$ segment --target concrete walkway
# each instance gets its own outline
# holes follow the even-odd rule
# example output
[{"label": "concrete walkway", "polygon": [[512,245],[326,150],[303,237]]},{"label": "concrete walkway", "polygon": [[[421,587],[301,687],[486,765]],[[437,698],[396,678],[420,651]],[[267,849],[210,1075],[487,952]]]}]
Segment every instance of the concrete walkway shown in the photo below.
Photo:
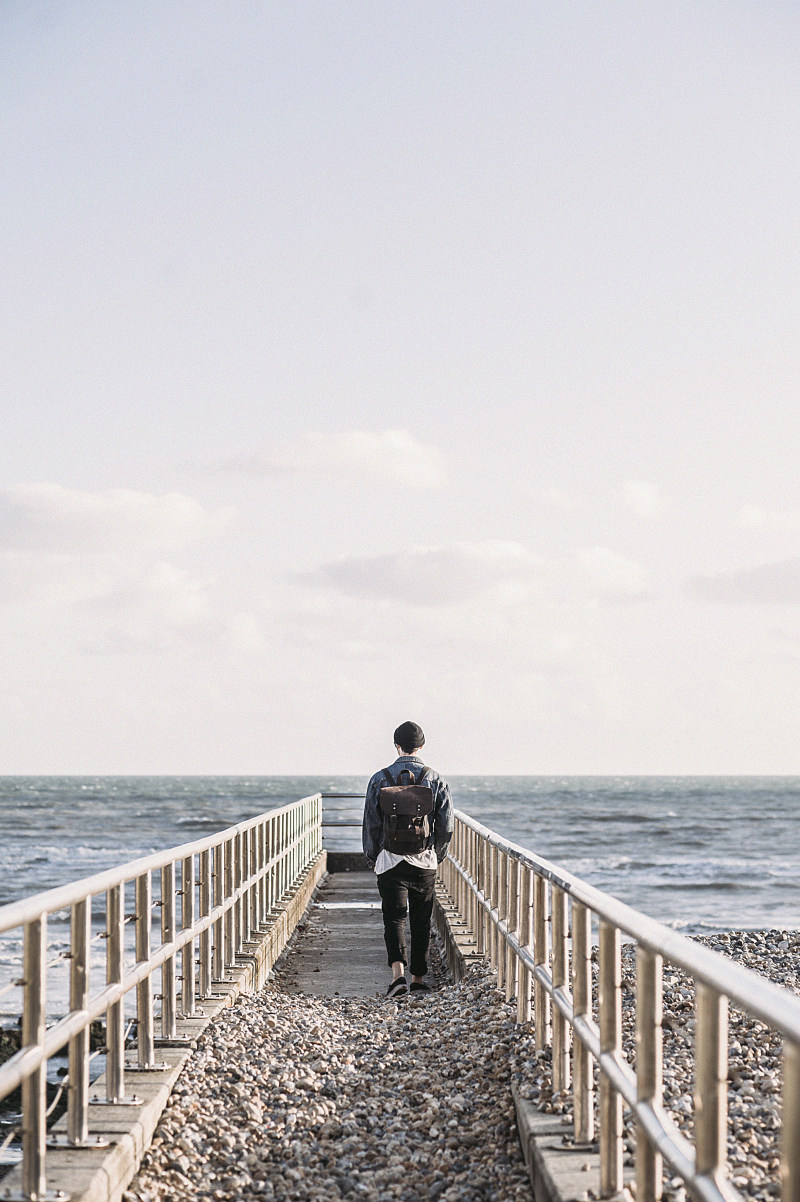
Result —
[{"label": "concrete walkway", "polygon": [[374,873],[368,872],[335,872],[323,881],[296,935],[286,961],[282,984],[286,992],[321,997],[344,996],[371,996],[384,993],[391,978],[387,963],[379,896]]}]

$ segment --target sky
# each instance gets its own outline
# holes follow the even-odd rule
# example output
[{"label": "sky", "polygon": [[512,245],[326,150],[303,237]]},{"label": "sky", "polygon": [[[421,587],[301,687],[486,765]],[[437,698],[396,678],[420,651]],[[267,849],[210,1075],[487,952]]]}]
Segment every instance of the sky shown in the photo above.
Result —
[{"label": "sky", "polygon": [[590,0],[360,2],[5,0],[0,5],[0,774],[367,774],[391,758],[394,726],[411,718],[427,732],[426,759],[448,774],[800,774],[800,270],[800,11],[791,2]]}]

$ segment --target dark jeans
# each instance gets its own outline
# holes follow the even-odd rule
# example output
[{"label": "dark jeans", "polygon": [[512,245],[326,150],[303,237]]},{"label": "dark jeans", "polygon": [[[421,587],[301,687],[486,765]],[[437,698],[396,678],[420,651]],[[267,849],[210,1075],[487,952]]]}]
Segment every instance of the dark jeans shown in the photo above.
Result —
[{"label": "dark jeans", "polygon": [[437,871],[424,869],[402,861],[393,868],[378,875],[377,882],[381,898],[385,940],[389,966],[398,961],[407,964],[405,930],[406,917],[410,917],[411,944],[410,970],[413,976],[423,977],[428,971],[427,957],[430,941],[430,927]]}]

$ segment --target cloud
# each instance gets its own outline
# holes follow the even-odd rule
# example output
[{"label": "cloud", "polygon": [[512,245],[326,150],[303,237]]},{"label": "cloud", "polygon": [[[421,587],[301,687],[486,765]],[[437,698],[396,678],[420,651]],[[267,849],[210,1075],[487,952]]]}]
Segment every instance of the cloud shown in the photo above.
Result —
[{"label": "cloud", "polygon": [[81,641],[81,650],[104,654],[130,651],[162,652],[178,644],[217,641],[221,632],[220,622],[214,614],[206,585],[170,563],[157,563],[145,572],[118,580],[105,591],[85,600],[78,608],[89,618],[89,631]]},{"label": "cloud", "polygon": [[64,488],[57,484],[43,482],[13,486],[0,490],[0,550],[70,554],[90,552],[170,551],[217,532],[230,516],[223,511],[212,515],[192,498],[180,493],[157,495],[123,489],[92,493]]},{"label": "cloud", "polygon": [[800,557],[792,557],[779,561],[744,569],[695,576],[688,583],[689,591],[704,600],[739,604],[746,603],[800,605]]},{"label": "cloud", "polygon": [[578,584],[586,593],[599,599],[617,601],[641,600],[652,594],[646,571],[640,564],[606,547],[594,547],[576,553],[574,560],[577,570],[576,575]]},{"label": "cloud", "polygon": [[430,547],[413,547],[400,552],[332,561],[301,577],[306,583],[332,587],[343,594],[402,602],[414,606],[453,606],[467,601],[479,594],[491,591],[496,604],[512,607],[525,599],[553,600],[582,599],[625,601],[644,599],[650,593],[646,572],[639,564],[605,547],[590,548],[563,559],[546,561],[516,542],[485,541],[473,543],[462,542]]},{"label": "cloud", "polygon": [[777,533],[794,532],[800,530],[800,511],[788,511],[770,510],[754,505],[745,505],[739,509],[739,523],[744,529]]},{"label": "cloud", "polygon": [[448,483],[445,459],[435,446],[423,444],[402,428],[379,432],[352,430],[339,433],[311,432],[295,442],[285,443],[252,455],[231,458],[216,466],[223,470],[263,476],[284,474],[333,477],[339,479],[357,480],[366,477],[370,480],[428,490],[443,489]]},{"label": "cloud", "polygon": [[581,508],[583,503],[581,497],[557,487],[551,487],[544,490],[539,494],[544,502],[553,508],[562,510],[565,512],[576,512]]},{"label": "cloud", "polygon": [[303,578],[309,583],[332,586],[346,594],[396,600],[417,606],[437,606],[458,603],[498,583],[530,577],[541,561],[520,545],[512,542],[487,541],[478,543],[459,543],[430,547],[413,547],[405,551],[375,556],[342,559],[322,565],[317,571],[305,574]]},{"label": "cloud", "polygon": [[652,482],[638,479],[631,479],[624,482],[621,487],[622,496],[625,504],[637,515],[646,519],[653,519],[662,515],[668,506],[668,500],[664,495],[658,485]]},{"label": "cloud", "polygon": [[170,560],[189,547],[193,563],[197,558],[196,544],[214,540],[230,519],[231,511],[210,512],[192,498],[178,493],[158,495],[123,489],[99,493],[71,490],[49,482],[8,487],[0,491],[0,601],[15,621],[38,625],[46,638],[63,638],[80,652],[98,654],[138,651],[149,653],[209,644],[248,649],[259,646],[259,632],[247,616],[220,604],[214,571],[201,568],[196,576]]}]

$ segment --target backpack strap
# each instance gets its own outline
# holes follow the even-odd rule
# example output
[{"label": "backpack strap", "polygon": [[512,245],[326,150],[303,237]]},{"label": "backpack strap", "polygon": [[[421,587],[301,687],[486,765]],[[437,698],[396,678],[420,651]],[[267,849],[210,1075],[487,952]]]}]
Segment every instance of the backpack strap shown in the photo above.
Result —
[{"label": "backpack strap", "polygon": [[[421,784],[430,771],[429,766],[423,766],[423,770],[418,779],[415,779],[415,774],[411,768],[405,768],[401,770],[400,777],[406,771],[411,777],[414,784]],[[398,783],[391,775],[387,767],[382,770],[383,775],[390,786],[394,786]]]}]

